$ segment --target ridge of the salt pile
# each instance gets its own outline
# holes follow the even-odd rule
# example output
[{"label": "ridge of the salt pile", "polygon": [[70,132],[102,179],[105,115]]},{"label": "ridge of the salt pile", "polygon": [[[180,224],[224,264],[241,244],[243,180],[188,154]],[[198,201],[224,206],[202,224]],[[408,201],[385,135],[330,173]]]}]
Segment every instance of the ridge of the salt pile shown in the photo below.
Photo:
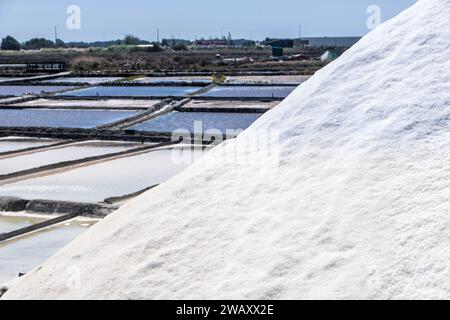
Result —
[{"label": "ridge of the salt pile", "polygon": [[[304,83],[277,107],[267,113],[235,140],[224,143],[178,176],[132,201],[78,238],[41,266],[20,279],[4,296],[9,299],[114,298],[153,299],[199,299],[368,298],[375,299],[450,298],[450,156],[450,58],[450,0],[421,0],[395,18],[376,28],[342,56]],[[249,137],[276,128],[280,133],[279,167],[263,157],[259,165],[248,165],[256,150],[245,142]],[[239,163],[223,162],[223,155],[232,154]]]}]

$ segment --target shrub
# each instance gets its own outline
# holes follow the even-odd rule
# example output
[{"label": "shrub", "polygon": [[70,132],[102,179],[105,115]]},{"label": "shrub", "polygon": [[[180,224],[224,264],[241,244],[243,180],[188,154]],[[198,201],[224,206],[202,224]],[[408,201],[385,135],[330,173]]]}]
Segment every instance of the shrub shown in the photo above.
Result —
[{"label": "shrub", "polygon": [[56,46],[55,45],[52,41],[42,38],[34,38],[24,43],[23,48],[27,50],[36,50],[46,48],[53,48]]},{"label": "shrub", "polygon": [[4,50],[10,50],[19,51],[21,48],[21,46],[19,42],[14,38],[10,36],[6,36],[8,37],[3,38],[1,44],[1,49]]}]

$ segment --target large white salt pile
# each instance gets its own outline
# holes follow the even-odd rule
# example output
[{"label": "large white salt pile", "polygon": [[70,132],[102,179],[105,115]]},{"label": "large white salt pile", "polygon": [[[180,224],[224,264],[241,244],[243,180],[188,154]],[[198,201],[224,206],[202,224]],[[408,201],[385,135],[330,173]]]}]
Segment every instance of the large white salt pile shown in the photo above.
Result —
[{"label": "large white salt pile", "polygon": [[[266,114],[234,141],[230,141],[210,152],[205,158],[168,182],[134,200],[87,232],[34,271],[25,276],[6,293],[5,298],[118,298],[175,299],[248,298],[261,299],[296,298],[450,298],[450,0],[420,0],[411,8],[374,30],[340,58],[303,84],[276,108]],[[245,141],[251,135],[267,132],[271,128],[280,131],[280,160],[278,169],[271,160],[261,165],[246,165],[254,152]],[[226,152],[232,152],[240,162],[220,164]]]}]

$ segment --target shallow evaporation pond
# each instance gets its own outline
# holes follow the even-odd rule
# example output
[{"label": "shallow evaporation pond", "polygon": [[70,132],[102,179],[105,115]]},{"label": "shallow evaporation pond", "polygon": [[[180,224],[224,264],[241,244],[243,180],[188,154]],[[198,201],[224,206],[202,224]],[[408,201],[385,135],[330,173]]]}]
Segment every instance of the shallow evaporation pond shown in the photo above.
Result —
[{"label": "shallow evaporation pond", "polygon": [[[240,109],[241,111],[254,112],[255,109],[266,110],[273,108],[279,104],[279,101],[264,102],[258,101],[247,101],[213,100],[191,100],[191,101],[183,105],[182,109],[185,111],[196,111],[201,112],[206,109],[207,110],[214,112],[220,109],[224,112],[228,109],[231,113],[235,109]],[[198,110],[202,108],[204,110]]]},{"label": "shallow evaporation pond", "polygon": [[234,113],[212,112],[172,112],[150,120],[141,123],[130,128],[132,130],[154,132],[166,132],[185,131],[194,132],[219,131],[223,134],[229,131],[243,130],[247,128],[263,114],[259,113]]},{"label": "shallow evaporation pond", "polygon": [[175,84],[188,83],[196,83],[207,84],[212,83],[212,77],[190,76],[187,76],[183,77],[149,77],[139,78],[132,81],[130,82],[133,83],[141,83],[150,84],[167,83]]},{"label": "shallow evaporation pond", "polygon": [[61,77],[56,79],[44,80],[40,82],[47,83],[73,83],[80,84],[78,83],[89,84],[94,84],[109,83],[117,81],[123,79],[122,77]]},{"label": "shallow evaporation pond", "polygon": [[[3,284],[18,277],[18,273],[25,273],[29,272],[40,265],[62,248],[90,227],[96,221],[88,220],[74,220],[65,223],[33,233],[0,243],[0,284]],[[43,221],[43,219],[30,220],[30,218],[22,217],[14,219],[6,217],[0,216],[0,227],[3,222],[10,225],[7,227],[17,226],[22,227]],[[13,222],[4,222],[9,219]]]},{"label": "shallow evaporation pond", "polygon": [[135,111],[113,110],[85,110],[53,109],[0,109],[0,127],[37,127],[66,128],[92,128],[134,116],[139,113]]},{"label": "shallow evaporation pond", "polygon": [[10,85],[0,85],[0,96],[4,95],[4,96],[8,95],[19,96],[26,94],[32,94],[49,93],[64,90],[72,89],[74,87],[66,86],[44,86],[34,85],[30,86]]},{"label": "shallow evaporation pond", "polygon": [[57,142],[57,140],[47,139],[30,138],[12,137],[7,137],[5,138],[0,138],[0,154],[2,153],[21,150],[31,148],[45,146],[50,145]]},{"label": "shallow evaporation pond", "polygon": [[92,142],[86,142],[78,143],[68,146],[52,148],[48,150],[44,150],[24,155],[5,158],[0,160],[0,176],[31,169],[54,164],[61,162],[77,160],[85,158],[103,155],[125,151],[137,147],[135,144],[117,144],[98,142],[90,141]]},{"label": "shallow evaporation pond", "polygon": [[44,218],[26,217],[11,215],[4,215],[0,214],[0,234],[9,232],[23,228],[44,221]]},{"label": "shallow evaporation pond", "polygon": [[37,99],[14,104],[14,107],[29,108],[66,109],[95,109],[102,110],[100,109],[130,110],[134,109],[139,110],[145,110],[161,102],[161,99],[91,99],[87,100],[71,99],[65,99],[61,100],[57,99]]},{"label": "shallow evaporation pond", "polygon": [[73,96],[88,97],[95,96],[118,97],[122,96],[129,97],[152,97],[175,96],[183,96],[191,94],[201,89],[201,87],[181,86],[143,86],[139,87],[123,86],[102,86],[71,91],[60,94],[66,96]]},{"label": "shallow evaporation pond", "polygon": [[12,196],[27,199],[40,199],[62,201],[89,202],[100,202],[110,197],[117,197],[134,193],[144,189],[164,182],[184,169],[202,156],[204,151],[200,148],[193,149],[176,147],[176,148],[158,150],[108,161],[89,166],[74,169],[64,172],[40,177],[0,186],[0,196]]},{"label": "shallow evaporation pond", "polygon": [[207,97],[228,98],[285,98],[297,87],[293,86],[217,86],[199,96]]},{"label": "shallow evaporation pond", "polygon": [[263,76],[258,75],[254,76],[229,76],[225,82],[229,84],[245,84],[249,85],[256,84],[271,84],[276,86],[281,84],[285,85],[287,84],[298,85],[308,80],[312,76],[306,75],[281,75]]}]

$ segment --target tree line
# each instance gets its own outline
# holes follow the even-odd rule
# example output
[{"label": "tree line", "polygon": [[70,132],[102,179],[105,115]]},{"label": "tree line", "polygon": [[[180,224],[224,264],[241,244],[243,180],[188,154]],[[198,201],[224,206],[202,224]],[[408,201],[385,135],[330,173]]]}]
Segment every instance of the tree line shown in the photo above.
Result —
[{"label": "tree line", "polygon": [[22,49],[29,50],[48,48],[57,48],[63,46],[64,43],[59,39],[55,42],[42,38],[34,38],[27,41],[23,43],[21,43],[11,36],[7,36],[2,39],[1,46],[1,50],[13,50],[17,51]]},{"label": "tree line", "polygon": [[56,42],[43,38],[34,38],[27,41],[23,43],[21,43],[12,36],[9,35],[2,39],[1,44],[1,50],[9,50],[18,51],[22,49],[25,50],[36,50],[50,48],[57,48],[74,47],[85,48],[94,46],[95,47],[106,47],[116,45],[142,45],[151,44],[151,42],[144,40],[142,40],[135,36],[131,35],[127,35],[121,40],[117,40],[98,42],[90,43],[80,42],[76,42],[66,43],[60,39],[57,39]]}]

